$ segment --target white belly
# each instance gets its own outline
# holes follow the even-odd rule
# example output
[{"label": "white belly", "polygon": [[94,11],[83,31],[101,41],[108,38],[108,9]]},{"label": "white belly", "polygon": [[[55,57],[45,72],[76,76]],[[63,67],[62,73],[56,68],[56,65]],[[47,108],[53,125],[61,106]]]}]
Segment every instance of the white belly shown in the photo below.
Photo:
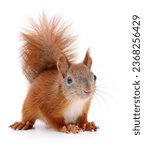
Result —
[{"label": "white belly", "polygon": [[85,101],[81,100],[77,100],[77,101],[72,102],[64,112],[65,123],[67,124],[70,123],[76,123],[76,122],[79,116],[80,117],[82,115],[83,111],[86,101],[84,100]]}]

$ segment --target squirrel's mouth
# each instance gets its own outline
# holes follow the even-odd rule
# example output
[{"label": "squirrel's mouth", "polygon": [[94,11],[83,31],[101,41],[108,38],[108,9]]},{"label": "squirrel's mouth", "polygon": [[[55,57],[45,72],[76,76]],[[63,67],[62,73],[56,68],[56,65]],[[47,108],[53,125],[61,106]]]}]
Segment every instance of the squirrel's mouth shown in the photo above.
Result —
[{"label": "squirrel's mouth", "polygon": [[86,96],[90,96],[92,93],[92,91],[88,90],[83,90],[83,91]]}]

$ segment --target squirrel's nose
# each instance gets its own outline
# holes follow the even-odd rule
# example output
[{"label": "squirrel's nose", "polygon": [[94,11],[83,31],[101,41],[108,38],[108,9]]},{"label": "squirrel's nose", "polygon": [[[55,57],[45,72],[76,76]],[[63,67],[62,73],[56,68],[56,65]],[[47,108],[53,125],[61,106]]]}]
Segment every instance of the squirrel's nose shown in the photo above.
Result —
[{"label": "squirrel's nose", "polygon": [[90,95],[92,93],[92,89],[89,83],[87,82],[83,90],[85,94]]}]

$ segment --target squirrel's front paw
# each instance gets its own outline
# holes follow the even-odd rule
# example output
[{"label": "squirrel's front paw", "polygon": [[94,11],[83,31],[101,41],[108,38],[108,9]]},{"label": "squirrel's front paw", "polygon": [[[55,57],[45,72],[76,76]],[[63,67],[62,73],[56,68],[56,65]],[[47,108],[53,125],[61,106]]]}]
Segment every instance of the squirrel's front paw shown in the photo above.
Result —
[{"label": "squirrel's front paw", "polygon": [[96,123],[92,122],[88,122],[84,124],[83,127],[83,131],[96,131],[99,127],[94,124]]},{"label": "squirrel's front paw", "polygon": [[73,134],[79,133],[80,129],[77,125],[72,124],[68,124],[70,125],[64,126],[60,129],[60,132],[69,133],[75,133]]},{"label": "squirrel's front paw", "polygon": [[80,129],[78,126],[78,125],[73,124],[69,124],[68,127],[67,127],[69,132],[74,133],[74,134],[79,133]]},{"label": "squirrel's front paw", "polygon": [[69,132],[66,126],[64,126],[58,130],[61,132],[68,133],[69,133]]},{"label": "squirrel's front paw", "polygon": [[28,122],[16,122],[13,124],[9,126],[11,128],[15,130],[25,130],[32,129],[33,128],[33,124],[31,122],[27,121]]}]

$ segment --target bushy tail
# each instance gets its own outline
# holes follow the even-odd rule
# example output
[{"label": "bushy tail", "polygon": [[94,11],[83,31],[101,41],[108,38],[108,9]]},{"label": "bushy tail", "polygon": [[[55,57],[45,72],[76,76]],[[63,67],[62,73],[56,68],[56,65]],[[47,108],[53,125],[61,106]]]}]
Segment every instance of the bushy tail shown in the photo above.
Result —
[{"label": "bushy tail", "polygon": [[32,28],[23,32],[22,33],[23,40],[24,42],[21,53],[21,57],[23,62],[22,64],[22,68],[25,75],[29,82],[32,83],[33,81],[39,74],[48,69],[56,68],[56,63],[61,54],[63,54],[67,57],[70,62],[74,60],[75,58],[75,52],[73,48],[74,37],[69,34],[68,30],[69,26],[67,26],[63,23],[62,23],[60,18],[56,17],[52,18],[53,19],[48,20],[45,15],[42,15],[39,20],[39,23],[32,21]]}]

